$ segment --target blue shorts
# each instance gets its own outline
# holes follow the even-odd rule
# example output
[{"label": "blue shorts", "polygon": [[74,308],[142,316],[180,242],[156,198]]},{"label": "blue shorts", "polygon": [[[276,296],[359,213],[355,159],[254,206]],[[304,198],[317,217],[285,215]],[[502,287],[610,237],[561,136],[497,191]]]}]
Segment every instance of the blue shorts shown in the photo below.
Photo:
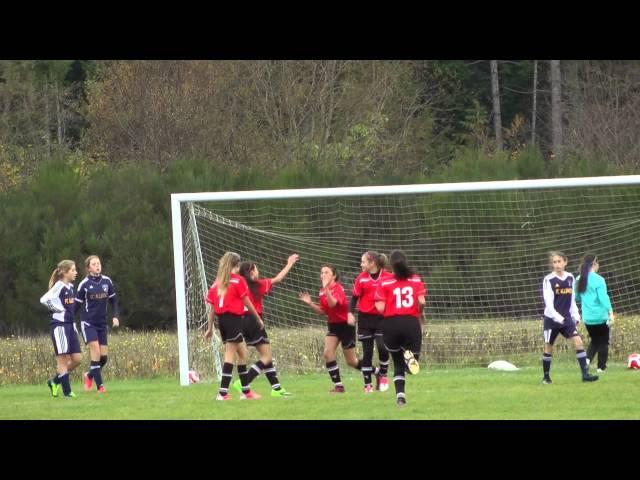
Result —
[{"label": "blue shorts", "polygon": [[84,321],[81,321],[81,328],[83,337],[85,344],[94,341],[98,341],[99,345],[108,345],[107,340],[107,325],[96,325],[90,324]]},{"label": "blue shorts", "polygon": [[74,323],[60,323],[57,325],[53,324],[50,328],[50,333],[54,348],[55,354],[57,355],[81,353],[80,345],[78,340],[76,327]]},{"label": "blue shorts", "polygon": [[553,345],[558,335],[559,334],[568,339],[579,335],[576,325],[572,319],[567,319],[568,315],[562,325],[550,318],[545,316],[544,319],[543,333],[544,337],[544,342]]}]

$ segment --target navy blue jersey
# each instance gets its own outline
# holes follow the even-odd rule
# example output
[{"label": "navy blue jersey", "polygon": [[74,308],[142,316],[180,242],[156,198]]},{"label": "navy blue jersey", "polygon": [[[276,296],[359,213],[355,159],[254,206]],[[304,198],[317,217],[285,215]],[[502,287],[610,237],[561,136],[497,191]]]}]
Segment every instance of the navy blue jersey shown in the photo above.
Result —
[{"label": "navy blue jersey", "polygon": [[40,302],[51,311],[50,322],[53,325],[63,323],[74,323],[74,312],[75,308],[73,284],[66,284],[61,281],[57,281],[51,289],[41,297]]},{"label": "navy blue jersey", "polygon": [[96,276],[89,275],[79,284],[77,293],[75,300],[81,313],[80,317],[81,321],[94,325],[99,325],[106,324],[107,303],[110,302],[112,306],[112,313],[114,317],[118,317],[118,309],[115,290],[112,282],[110,278],[104,275]]},{"label": "navy blue jersey", "polygon": [[575,297],[574,290],[575,280],[572,274],[565,272],[564,277],[560,277],[556,273],[552,272],[545,277],[543,281],[543,294],[545,305],[544,316],[548,317],[557,322],[562,323],[565,319],[579,321],[580,317],[578,309],[575,302]]}]

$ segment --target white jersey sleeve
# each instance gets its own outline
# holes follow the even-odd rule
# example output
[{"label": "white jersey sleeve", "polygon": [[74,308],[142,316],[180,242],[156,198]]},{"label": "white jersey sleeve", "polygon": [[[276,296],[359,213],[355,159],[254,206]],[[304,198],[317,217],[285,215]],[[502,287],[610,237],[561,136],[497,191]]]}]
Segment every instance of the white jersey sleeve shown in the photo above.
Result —
[{"label": "white jersey sleeve", "polygon": [[51,312],[56,313],[61,313],[65,311],[64,307],[60,299],[60,293],[61,289],[66,285],[61,281],[57,281],[51,289],[43,295],[40,299],[40,303],[47,307]]}]

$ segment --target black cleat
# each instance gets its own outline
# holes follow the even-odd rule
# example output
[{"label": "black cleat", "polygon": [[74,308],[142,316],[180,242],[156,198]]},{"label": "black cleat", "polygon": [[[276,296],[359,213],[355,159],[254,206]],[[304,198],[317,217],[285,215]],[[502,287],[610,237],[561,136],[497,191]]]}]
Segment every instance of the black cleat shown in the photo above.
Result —
[{"label": "black cleat", "polygon": [[542,383],[545,384],[552,384],[552,381],[550,377],[544,377]]},{"label": "black cleat", "polygon": [[598,380],[600,376],[587,374],[585,375],[583,375],[582,380],[584,382],[593,382]]},{"label": "black cleat", "polygon": [[405,398],[403,397],[398,397],[396,401],[397,406],[400,407],[404,407],[406,404],[407,403]]}]

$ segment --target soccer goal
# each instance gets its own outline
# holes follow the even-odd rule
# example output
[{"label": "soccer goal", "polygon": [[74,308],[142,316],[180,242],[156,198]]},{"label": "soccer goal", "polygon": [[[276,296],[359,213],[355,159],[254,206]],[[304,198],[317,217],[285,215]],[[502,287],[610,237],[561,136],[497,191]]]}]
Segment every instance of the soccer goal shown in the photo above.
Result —
[{"label": "soccer goal", "polygon": [[569,256],[568,272],[577,273],[582,255],[591,252],[598,254],[615,311],[619,314],[640,314],[640,176],[605,177],[359,187],[171,194],[176,298],[181,385],[188,385],[188,370],[219,377],[221,342],[214,332],[213,342],[205,342],[202,334],[207,322],[206,294],[216,275],[218,260],[228,250],[257,263],[262,277],[274,277],[292,252],[301,256],[285,280],[264,300],[265,320],[278,370],[285,372],[320,372],[326,319],[318,316],[298,300],[298,292],[307,291],[317,300],[320,266],[326,262],[336,266],[348,295],[360,270],[360,257],[366,249],[387,253],[402,248],[428,287],[422,362],[435,366],[484,366],[496,359],[538,362],[542,344],[540,320],[543,307],[541,280],[548,271],[547,251],[560,250]]}]

